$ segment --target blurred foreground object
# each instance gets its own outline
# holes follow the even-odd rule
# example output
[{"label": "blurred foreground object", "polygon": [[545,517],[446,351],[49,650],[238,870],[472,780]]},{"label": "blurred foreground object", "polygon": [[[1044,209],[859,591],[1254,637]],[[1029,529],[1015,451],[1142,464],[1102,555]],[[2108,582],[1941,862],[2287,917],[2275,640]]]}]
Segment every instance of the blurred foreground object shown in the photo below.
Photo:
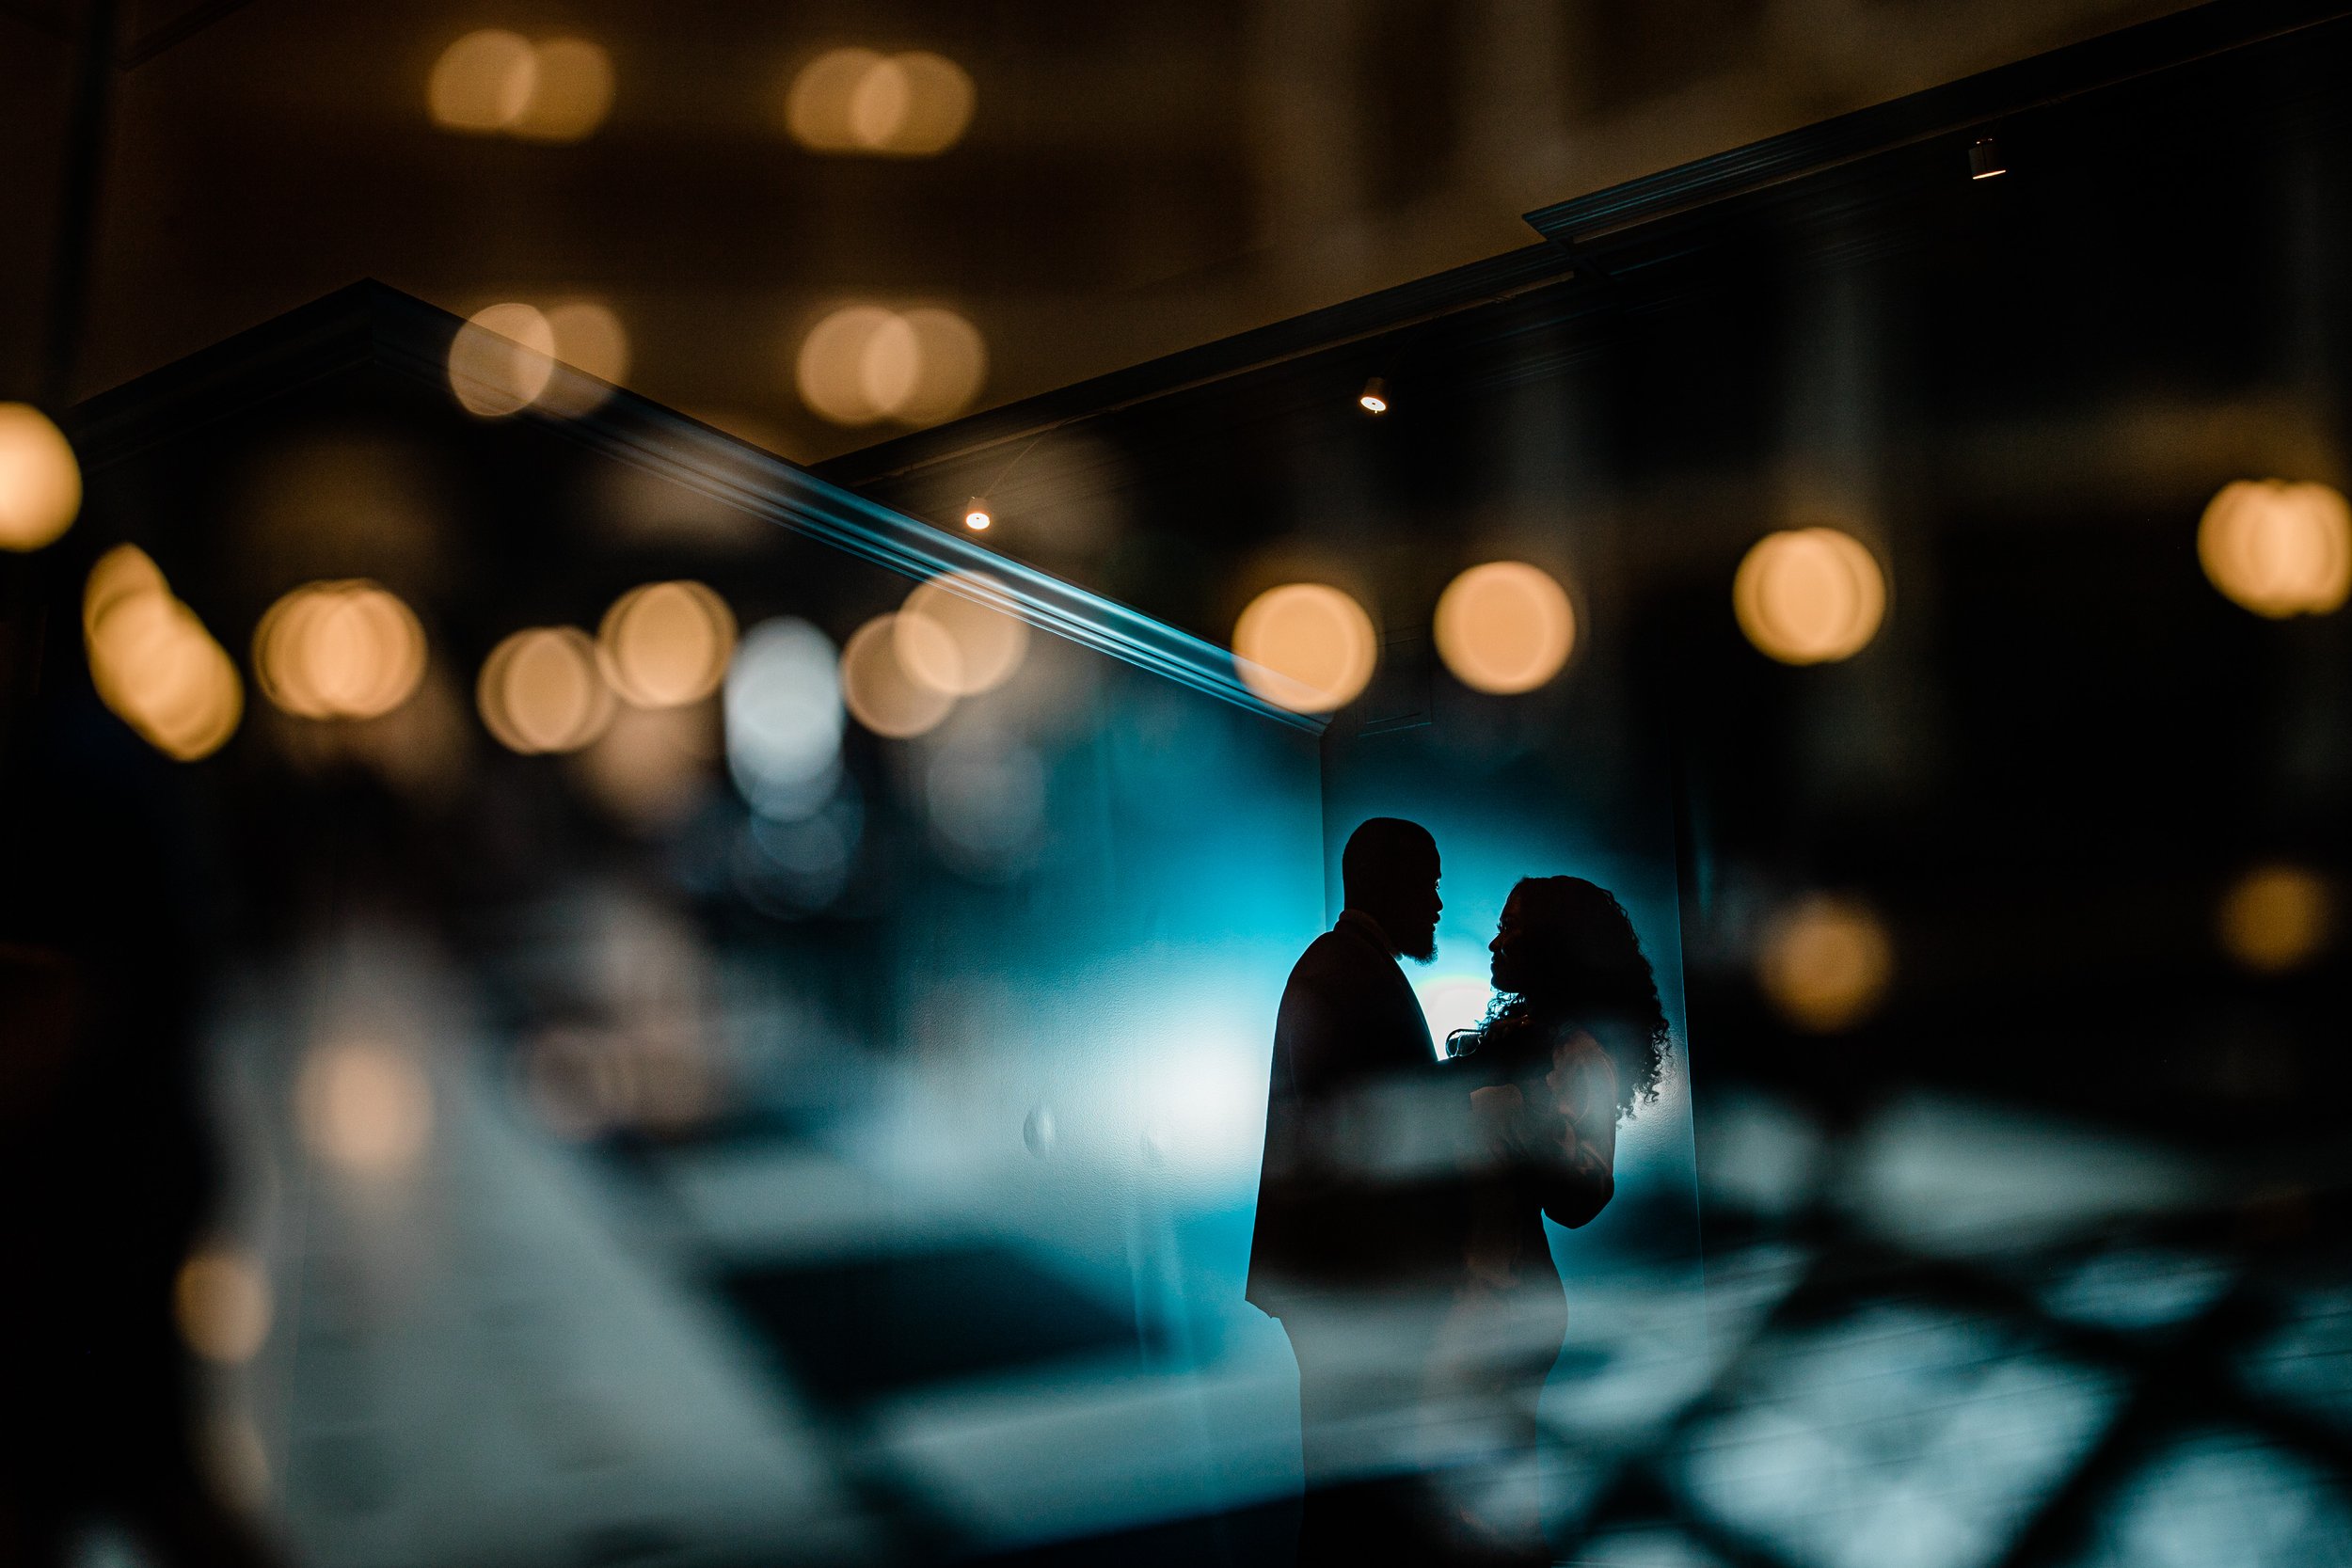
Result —
[{"label": "blurred foreground object", "polygon": [[64,436],[45,415],[26,404],[0,403],[0,548],[31,552],[60,537],[77,516],[82,498],[82,480],[73,451]]},{"label": "blurred foreground object", "polygon": [[730,770],[748,804],[765,816],[794,819],[811,814],[832,796],[837,782],[844,716],[843,689],[836,673],[837,650],[820,629],[797,618],[773,618],[752,627],[724,680],[725,748]]},{"label": "blurred foreground object", "polygon": [[2352,511],[2340,492],[2328,484],[2265,481],[2235,481],[2217,493],[2203,514],[2198,535],[2199,557],[2208,578],[2224,595],[2251,611],[2272,619],[2329,612],[2341,607],[2352,589]]},{"label": "blurred foreground object", "polygon": [[191,609],[174,597],[153,562],[135,546],[123,544],[107,552],[92,568],[84,594],[84,630],[93,684],[107,706],[157,749],[181,761],[195,761],[215,752],[234,732],[243,714],[243,685],[230,657]]}]

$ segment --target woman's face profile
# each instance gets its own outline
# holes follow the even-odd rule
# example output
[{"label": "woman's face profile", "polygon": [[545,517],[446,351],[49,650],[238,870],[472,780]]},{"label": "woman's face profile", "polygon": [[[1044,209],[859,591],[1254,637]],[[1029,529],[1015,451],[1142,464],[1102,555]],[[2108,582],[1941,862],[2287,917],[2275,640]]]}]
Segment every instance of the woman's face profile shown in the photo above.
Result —
[{"label": "woman's face profile", "polygon": [[1491,983],[1497,990],[1517,993],[1527,989],[1524,916],[1518,894],[1515,891],[1507,899],[1502,913],[1497,933],[1489,945],[1491,956]]}]

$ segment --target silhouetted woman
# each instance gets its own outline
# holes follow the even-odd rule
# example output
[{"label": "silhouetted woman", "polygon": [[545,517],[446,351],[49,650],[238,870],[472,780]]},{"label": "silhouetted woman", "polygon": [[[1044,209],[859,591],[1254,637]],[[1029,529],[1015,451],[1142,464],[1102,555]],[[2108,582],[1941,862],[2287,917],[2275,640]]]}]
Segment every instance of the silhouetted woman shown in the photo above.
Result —
[{"label": "silhouetted woman", "polygon": [[1479,1455],[1460,1472],[1459,1510],[1468,1542],[1484,1560],[1545,1561],[1535,1476],[1536,1400],[1565,1337],[1566,1301],[1545,1235],[1544,1217],[1574,1228],[1596,1217],[1614,1195],[1615,1125],[1640,1102],[1654,1100],[1667,1060],[1668,1032],[1650,969],[1628,915],[1612,894],[1588,880],[1565,876],[1522,879],[1510,895],[1490,949],[1496,996],[1482,1025],[1451,1038],[1448,1068],[1470,1088],[1463,1273],[1432,1370],[1432,1407],[1448,1419],[1450,1438]]}]

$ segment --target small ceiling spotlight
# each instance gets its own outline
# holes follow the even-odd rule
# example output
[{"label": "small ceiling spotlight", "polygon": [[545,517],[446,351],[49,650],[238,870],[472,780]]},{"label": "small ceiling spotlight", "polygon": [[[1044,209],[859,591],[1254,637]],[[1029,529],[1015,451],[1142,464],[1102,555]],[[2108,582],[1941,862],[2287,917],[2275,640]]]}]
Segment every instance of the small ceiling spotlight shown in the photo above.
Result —
[{"label": "small ceiling spotlight", "polygon": [[1977,140],[1969,150],[1969,165],[1972,180],[1980,181],[2007,173],[2007,166],[2002,160],[1994,139],[1988,137]]},{"label": "small ceiling spotlight", "polygon": [[1359,405],[1369,414],[1376,416],[1386,413],[1390,406],[1387,388],[1384,378],[1373,375],[1366,383],[1358,400]]},{"label": "small ceiling spotlight", "polygon": [[963,515],[963,522],[968,529],[975,531],[982,531],[990,528],[993,521],[993,510],[984,498],[975,496],[968,500]]}]

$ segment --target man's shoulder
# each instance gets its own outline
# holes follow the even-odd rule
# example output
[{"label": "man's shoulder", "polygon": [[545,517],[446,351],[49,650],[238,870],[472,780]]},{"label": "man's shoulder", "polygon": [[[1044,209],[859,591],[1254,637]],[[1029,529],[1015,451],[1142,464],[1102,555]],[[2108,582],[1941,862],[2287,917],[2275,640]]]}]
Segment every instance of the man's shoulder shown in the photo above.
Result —
[{"label": "man's shoulder", "polygon": [[1340,927],[1324,931],[1307,946],[1295,964],[1290,979],[1295,983],[1329,977],[1340,978],[1376,973],[1382,965],[1392,967],[1388,959],[1360,938]]}]

